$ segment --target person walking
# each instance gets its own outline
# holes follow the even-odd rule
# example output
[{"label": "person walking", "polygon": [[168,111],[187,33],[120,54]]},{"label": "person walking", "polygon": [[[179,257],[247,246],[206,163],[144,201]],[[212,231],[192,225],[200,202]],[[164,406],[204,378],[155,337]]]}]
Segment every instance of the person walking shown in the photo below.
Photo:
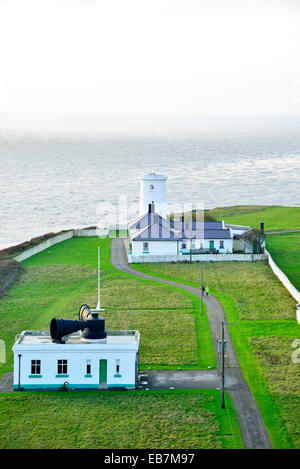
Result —
[{"label": "person walking", "polygon": [[207,284],[205,291],[206,291],[206,296],[208,296],[209,292],[209,288]]},{"label": "person walking", "polygon": [[205,294],[205,288],[203,284],[201,288],[202,292],[202,296],[206,295]]}]

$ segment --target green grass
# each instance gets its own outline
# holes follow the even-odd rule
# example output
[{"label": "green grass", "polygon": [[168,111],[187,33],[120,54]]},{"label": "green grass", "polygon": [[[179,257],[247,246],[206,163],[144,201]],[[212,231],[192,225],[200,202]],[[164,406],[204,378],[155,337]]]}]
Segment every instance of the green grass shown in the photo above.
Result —
[{"label": "green grass", "polygon": [[265,231],[272,230],[277,230],[300,229],[300,207],[264,206],[234,206],[230,207],[226,207],[216,208],[209,211],[212,216],[219,220],[224,219],[227,224],[236,224],[250,226],[254,228],[260,228],[260,222],[265,222]]},{"label": "green grass", "polygon": [[[295,302],[288,292],[274,274],[266,262],[208,262],[204,264],[204,283],[208,282],[209,288],[232,297],[237,301],[242,320],[285,319],[295,320]],[[135,264],[134,267],[138,270],[155,276],[169,279],[199,287],[201,282],[201,267],[200,263],[151,263],[151,265],[147,264]]]},{"label": "green grass", "polygon": [[271,255],[276,263],[287,276],[289,279],[298,290],[300,290],[300,233],[288,233],[290,234],[270,235],[267,236],[266,246]]},{"label": "green grass", "polygon": [[173,390],[175,391],[83,392],[60,392],[0,394],[0,448],[47,448],[88,448],[131,449],[148,448],[155,449],[242,448],[243,446],[238,423],[229,397],[226,393],[227,410],[220,409],[220,392],[215,390]]},{"label": "green grass", "polygon": [[[233,343],[244,375],[254,395],[262,414],[274,448],[300,448],[299,440],[300,426],[297,409],[300,405],[299,372],[299,364],[292,363],[291,354],[294,350],[291,346],[292,341],[299,336],[299,326],[295,318],[295,302],[283,286],[273,274],[268,265],[263,262],[251,263],[226,262],[222,263],[206,263],[204,267],[205,284],[209,285],[211,293],[217,297],[224,306],[227,320],[236,324],[229,326]],[[201,269],[200,264],[155,264],[134,266],[139,270],[159,277],[200,287]],[[283,355],[283,360],[276,364],[276,354]],[[266,347],[271,357],[269,361],[264,354]]]},{"label": "green grass", "polygon": [[[97,300],[97,246],[101,244],[101,298],[105,313],[107,329],[138,328],[141,333],[140,359],[143,367],[160,368],[205,368],[216,365],[214,352],[206,314],[200,317],[200,300],[189,293],[121,273],[110,265],[110,240],[95,238],[73,238],[38,254],[22,262],[22,273],[18,281],[0,303],[0,327],[7,346],[8,363],[1,369],[2,373],[12,368],[11,348],[16,333],[24,329],[48,329],[51,317],[76,318],[79,306],[85,302],[93,306]],[[225,411],[220,408],[220,392],[216,390],[173,390],[175,391],[85,392],[16,393],[0,395],[0,448],[119,448],[242,448],[243,444],[236,416],[228,394]]]},{"label": "green grass", "polygon": [[137,329],[141,332],[140,355],[141,368],[199,368],[216,367],[216,362],[207,317],[201,316],[199,300],[192,295],[171,287],[162,286],[155,282],[139,279],[116,270],[110,263],[110,240],[95,238],[72,238],[32,257],[22,262],[22,273],[19,280],[0,302],[0,338],[6,342],[7,362],[0,367],[0,375],[12,369],[13,355],[11,350],[16,334],[26,329],[33,330],[48,329],[51,318],[56,317],[76,320],[80,304],[86,303],[93,307],[97,301],[97,246],[101,244],[101,306],[105,308],[106,329]]}]

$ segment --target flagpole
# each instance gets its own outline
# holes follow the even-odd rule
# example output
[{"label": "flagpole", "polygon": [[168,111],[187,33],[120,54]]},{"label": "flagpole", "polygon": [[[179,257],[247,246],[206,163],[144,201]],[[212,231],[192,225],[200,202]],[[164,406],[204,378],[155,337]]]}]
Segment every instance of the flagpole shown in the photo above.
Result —
[{"label": "flagpole", "polygon": [[100,310],[101,306],[100,305],[100,247],[98,247],[98,297],[97,310]]}]

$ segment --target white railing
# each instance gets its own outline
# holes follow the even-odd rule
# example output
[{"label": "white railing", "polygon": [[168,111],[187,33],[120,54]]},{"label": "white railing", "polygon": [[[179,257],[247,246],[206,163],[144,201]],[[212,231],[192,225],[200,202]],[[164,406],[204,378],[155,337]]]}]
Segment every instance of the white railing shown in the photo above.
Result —
[{"label": "white railing", "polygon": [[265,251],[268,257],[268,262],[274,273],[283,284],[297,302],[300,303],[300,293],[291,282],[288,278],[281,270],[274,261],[272,257],[269,252],[266,249]]}]

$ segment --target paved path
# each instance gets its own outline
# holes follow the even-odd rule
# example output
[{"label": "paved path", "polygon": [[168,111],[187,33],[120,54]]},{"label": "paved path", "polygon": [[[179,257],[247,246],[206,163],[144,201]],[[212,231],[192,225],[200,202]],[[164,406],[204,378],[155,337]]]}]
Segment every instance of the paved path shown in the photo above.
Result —
[{"label": "paved path", "polygon": [[8,373],[4,373],[1,380],[0,381],[0,393],[5,393],[12,392],[13,390],[13,372],[6,372]]},{"label": "paved path", "polygon": [[[225,363],[227,380],[225,382],[226,389],[229,393],[237,415],[245,447],[251,449],[268,449],[272,447],[262,419],[251,392],[244,378],[229,334],[227,328],[225,328],[225,339],[227,339],[227,347]],[[132,275],[176,287],[189,292],[201,298],[201,293],[199,289],[191,286],[151,276],[138,271],[132,268],[128,263],[127,256],[123,239],[118,238],[112,239],[111,246],[111,263],[118,269]],[[225,312],[222,305],[217,299],[210,295],[204,299],[210,325],[210,329],[214,345],[219,371],[220,367],[220,357],[218,351],[218,341],[221,337],[221,326],[215,322],[226,321]],[[166,376],[168,388],[171,384],[175,387],[187,387],[187,379],[180,380],[179,369],[175,377],[171,372],[168,377]],[[163,372],[161,371],[155,373],[153,370],[151,379],[154,387],[158,388]],[[206,379],[202,372],[196,380],[201,388],[203,384],[209,385],[209,379]],[[211,383],[215,389],[216,381],[212,379]]]}]

